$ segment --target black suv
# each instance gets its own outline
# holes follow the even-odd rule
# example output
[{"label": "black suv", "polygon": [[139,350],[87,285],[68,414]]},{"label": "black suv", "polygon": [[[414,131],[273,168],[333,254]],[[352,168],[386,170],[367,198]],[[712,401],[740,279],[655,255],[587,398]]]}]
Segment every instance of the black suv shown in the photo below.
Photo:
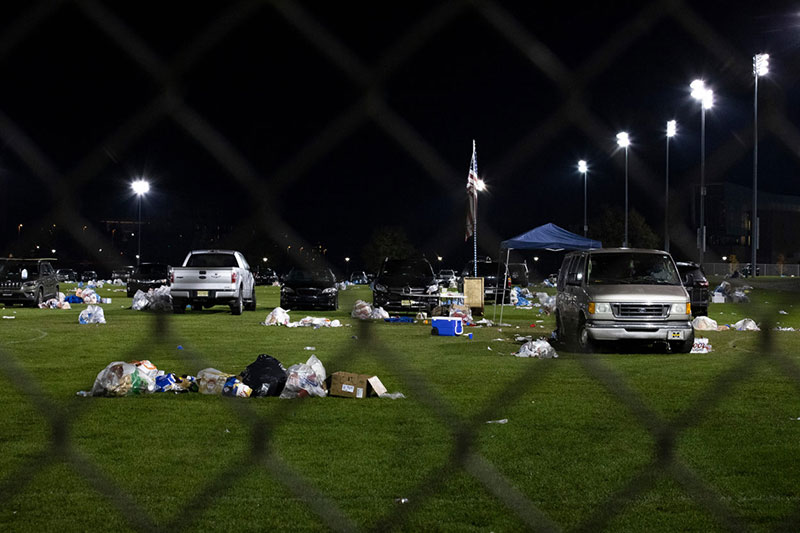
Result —
[{"label": "black suv", "polygon": [[55,259],[0,259],[0,302],[7,305],[19,303],[33,307],[49,299],[58,297],[59,287],[55,271],[49,262]]},{"label": "black suv", "polygon": [[424,258],[406,259],[392,259],[386,258],[383,263],[379,272],[373,283],[373,306],[381,307],[388,311],[416,313],[420,311],[430,312],[439,304],[438,287],[433,270],[428,260]]},{"label": "black suv", "polygon": [[271,285],[275,282],[279,282],[279,277],[272,268],[262,265],[258,265],[255,270],[254,275],[255,285]]},{"label": "black suv", "polygon": [[305,269],[301,268],[293,268],[285,277],[281,286],[280,295],[280,306],[285,309],[315,308],[319,307],[334,310],[338,309],[338,290],[336,286],[336,278],[330,269],[326,268]]},{"label": "black suv", "polygon": [[78,282],[78,276],[76,272],[72,269],[58,269],[56,272],[57,280],[60,282]]},{"label": "black suv", "polygon": [[690,297],[693,316],[707,316],[709,304],[709,284],[701,266],[697,263],[693,262],[676,262],[683,283]]},{"label": "black suv", "polygon": [[141,263],[128,278],[126,289],[126,293],[128,297],[133,297],[139,289],[146,293],[151,288],[156,289],[164,285],[170,286],[170,276],[171,266],[167,264],[157,263]]}]

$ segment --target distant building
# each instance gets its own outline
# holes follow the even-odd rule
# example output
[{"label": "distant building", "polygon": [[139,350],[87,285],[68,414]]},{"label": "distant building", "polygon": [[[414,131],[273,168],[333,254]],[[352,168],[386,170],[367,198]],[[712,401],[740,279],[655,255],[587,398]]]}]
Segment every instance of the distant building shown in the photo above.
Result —
[{"label": "distant building", "polygon": [[[729,183],[717,183],[707,185],[706,203],[707,249],[721,256],[735,254],[741,263],[750,263],[751,252],[752,189]],[[758,191],[758,217],[760,221],[759,242],[757,257],[758,263],[777,263],[781,254],[787,263],[800,263],[800,197],[774,194]],[[699,201],[695,201],[694,224],[699,225],[698,221]]]}]

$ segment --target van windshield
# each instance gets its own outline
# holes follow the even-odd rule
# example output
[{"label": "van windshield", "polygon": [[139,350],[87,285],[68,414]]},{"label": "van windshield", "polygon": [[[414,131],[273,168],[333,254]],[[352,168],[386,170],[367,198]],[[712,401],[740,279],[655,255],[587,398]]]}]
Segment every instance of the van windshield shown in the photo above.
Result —
[{"label": "van windshield", "polygon": [[606,284],[633,284],[656,285],[681,285],[679,274],[670,256],[666,254],[642,253],[596,253],[590,255],[586,275],[588,283],[593,285]]}]

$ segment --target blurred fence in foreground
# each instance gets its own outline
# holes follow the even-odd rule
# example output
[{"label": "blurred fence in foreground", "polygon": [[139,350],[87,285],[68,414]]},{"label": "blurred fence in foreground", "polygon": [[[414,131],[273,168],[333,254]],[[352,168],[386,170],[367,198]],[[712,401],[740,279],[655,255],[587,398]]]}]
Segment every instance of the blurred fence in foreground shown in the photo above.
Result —
[{"label": "blurred fence in foreground", "polygon": [[[74,170],[64,173],[27,132],[25,125],[0,112],[0,138],[63,203],[54,215],[90,253],[108,243],[68,208],[73,198],[70,188],[101,172],[111,145],[119,154],[140,140],[153,124],[168,119],[231,173],[235,185],[246,188],[261,206],[244,225],[261,225],[280,238],[290,234],[296,243],[305,241],[272,207],[285,183],[300,182],[305,171],[366,122],[372,122],[394,139],[404,155],[419,163],[434,181],[465,173],[452,171],[434,147],[391,107],[374,82],[396,72],[428,39],[454,23],[456,16],[466,10],[485,20],[486,28],[526,59],[528,66],[564,92],[564,101],[514,145],[503,162],[506,168],[515,166],[530,153],[547,149],[564,128],[578,127],[598,138],[613,138],[612,130],[590,110],[591,83],[659,23],[674,23],[701,47],[728,61],[733,47],[717,36],[689,5],[679,0],[661,0],[630,6],[630,19],[605,42],[598,42],[583,63],[574,68],[553,53],[501,3],[489,1],[442,2],[408,27],[374,70],[298,1],[237,2],[210,24],[172,62],[164,60],[108,6],[96,0],[36,2],[7,28],[0,43],[1,57],[13,57],[16,48],[62,9],[74,10],[98,32],[98,46],[119,46],[139,75],[164,88],[157,97],[128,118]],[[272,7],[276,19],[292,28],[335,69],[344,73],[354,84],[352,104],[325,125],[270,179],[264,179],[249,160],[204,116],[185,102],[177,88],[188,70],[211,52],[222,37],[235,32],[255,10]],[[317,490],[309,480],[287,466],[279,448],[270,443],[271,434],[281,422],[262,419],[241,401],[234,408],[253,432],[252,456],[209,479],[174,522],[161,524],[98,467],[75,452],[69,431],[72,417],[49,399],[10,348],[1,350],[0,373],[51,427],[51,446],[0,478],[0,502],[26,488],[27,481],[57,460],[67,464],[113,506],[137,530],[189,530],[205,505],[224,494],[242,465],[262,464],[312,513],[333,530],[358,529],[331,498]],[[704,509],[722,529],[743,530],[749,527],[731,508],[731,500],[676,457],[680,437],[747,376],[755,357],[729,369],[684,413],[669,421],[649,407],[641,394],[598,358],[577,358],[588,374],[635,416],[654,442],[653,460],[606,499],[578,529],[595,531],[608,527],[629,503],[648,493],[660,475],[672,479],[696,506]],[[406,362],[398,350],[381,339],[380,328],[362,325],[358,336],[368,340],[368,350],[382,353],[394,372],[410,383],[418,383],[410,393],[452,431],[452,452],[438,470],[430,472],[412,492],[409,506],[399,506],[367,529],[377,530],[410,527],[414,509],[422,507],[448,479],[466,472],[530,529],[560,530],[536,505],[540,495],[522,493],[512,480],[472,446],[490,413],[515,403],[538,383],[533,365],[489,405],[469,419],[459,416]],[[762,354],[788,378],[800,383],[800,371],[792,359],[771,349],[768,326],[764,328]],[[168,315],[153,315],[154,339],[169,342]],[[774,133],[792,141],[796,131],[773,114]],[[709,158],[711,163],[724,159],[728,150],[743,151],[739,137]],[[708,265],[708,274],[727,274],[731,265]],[[122,360],[137,352],[136,347],[123,346],[116,355]],[[766,276],[780,272],[776,265],[762,265]],[[797,275],[797,265],[786,266],[783,275]],[[787,529],[796,527],[796,516],[786,518]],[[463,191],[458,191],[453,205],[463,205]],[[335,359],[345,363],[352,353],[341,353]],[[483,236],[494,233],[488,224],[481,229]],[[200,360],[187,353],[187,364]],[[695,231],[684,228],[690,242]]]}]

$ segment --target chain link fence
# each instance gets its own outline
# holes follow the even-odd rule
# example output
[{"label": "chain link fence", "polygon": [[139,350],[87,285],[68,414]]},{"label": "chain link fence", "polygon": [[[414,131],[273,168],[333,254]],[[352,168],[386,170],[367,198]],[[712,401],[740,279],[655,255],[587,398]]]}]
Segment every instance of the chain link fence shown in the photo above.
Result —
[{"label": "chain link fence", "polygon": [[[611,66],[661,25],[675,26],[697,45],[729,67],[735,77],[750,78],[750,59],[732,60],[742,54],[697,13],[690,2],[663,0],[631,5],[628,19],[578,61],[561,58],[504,3],[478,0],[435,3],[425,8],[373,63],[366,60],[305,3],[288,1],[244,1],[220,6],[220,13],[170,58],[163,57],[111,7],[97,0],[41,1],[22,7],[0,37],[0,61],[11,60],[41,28],[64,16],[80,19],[96,35],[98,47],[113,46],[121,49],[137,76],[158,87],[155,97],[126,112],[118,126],[69,170],[65,170],[28,132],[27,125],[0,106],[0,138],[55,201],[49,216],[100,264],[107,259],[95,252],[114,244],[71,207],[80,200],[75,193],[104,173],[111,152],[118,155],[146,140],[149,131],[165,120],[202,149],[209,159],[227,170],[236,187],[252,199],[235,229],[257,228],[275,242],[314,246],[283,214],[281,194],[301,182],[305,174],[368,123],[384,134],[440,188],[452,192],[450,209],[460,213],[464,202],[463,188],[451,184],[466,182],[466,173],[452,167],[435,145],[392,105],[387,80],[396,75],[444,31],[451,30],[465,13],[482,20],[483,30],[523,58],[527,66],[560,94],[560,101],[510,147],[494,166],[497,176],[512,175],[550,149],[568,129],[577,129],[600,145],[614,136],[607,120],[593,112],[589,97],[593,85]],[[208,117],[183,98],[182,86],[190,81],[192,71],[254,16],[267,11],[272,22],[290,28],[352,87],[348,102],[324,122],[269,176]],[[281,423],[265,417],[244,402],[231,403],[231,408],[252,433],[251,453],[204,480],[202,488],[170,523],[160,523],[76,447],[70,435],[71,423],[93,407],[88,403],[70,413],[51,399],[15,355],[13,347],[0,350],[0,376],[17,388],[16,392],[46,421],[51,433],[49,445],[12,472],[0,475],[0,502],[22,492],[36,473],[58,462],[70,467],[110,503],[134,530],[191,529],[194,517],[229,488],[240,469],[256,463],[267,469],[304,507],[330,529],[347,531],[359,528],[330,496],[291,466],[270,438]],[[406,360],[398,348],[381,337],[381,328],[360,324],[361,351],[384,353],[385,363],[410,388],[406,393],[421,402],[450,433],[453,451],[439,468],[428,473],[409,495],[409,506],[399,506],[368,528],[378,530],[410,527],[410,516],[455,475],[467,473],[530,529],[555,531],[563,528],[538,507],[536,497],[525,493],[474,445],[485,420],[504,406],[513,405],[555,370],[530,366],[500,395],[471,417],[460,416]],[[714,518],[718,527],[734,530],[749,529],[722,493],[676,456],[677,441],[756,369],[748,358],[728,368],[687,410],[671,420],[656,412],[622,375],[598,358],[577,358],[586,373],[633,415],[656,444],[652,460],[607,498],[577,529],[594,532],[610,525],[630,503],[648,492],[661,476],[671,479],[693,502]],[[708,157],[708,176],[721,178],[753,143],[748,135],[736,132]],[[795,154],[800,133],[781,111],[788,103],[778,100],[764,109],[765,128]],[[770,335],[770,321],[762,320],[761,361],[777,369],[796,386],[800,383],[800,369],[790,356],[775,350]],[[152,315],[152,337],[165,346],[179,344],[170,327],[170,316]],[[636,188],[660,182],[646,162],[632,155]],[[674,240],[692,250],[695,229],[686,226],[670,229]],[[195,368],[213,366],[206,355],[187,351],[180,355]],[[503,239],[491,222],[482,221],[481,237],[495,244]],[[343,368],[359,353],[347,351],[330,359]],[[129,360],[140,347],[122,347],[114,359]],[[798,515],[786,517],[783,527],[794,530]],[[280,405],[284,415],[297,408],[289,401]],[[441,242],[443,231],[430,234],[430,242]]]}]

